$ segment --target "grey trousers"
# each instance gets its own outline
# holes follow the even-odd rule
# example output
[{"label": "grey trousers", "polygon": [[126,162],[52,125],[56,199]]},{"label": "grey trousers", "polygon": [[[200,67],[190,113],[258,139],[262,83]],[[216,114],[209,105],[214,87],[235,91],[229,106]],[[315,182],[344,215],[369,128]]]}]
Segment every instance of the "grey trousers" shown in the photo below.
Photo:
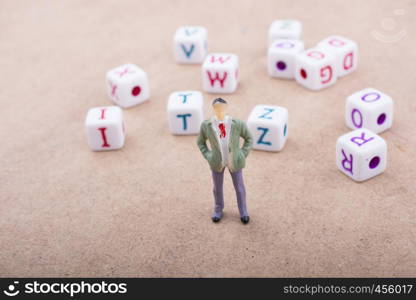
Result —
[{"label": "grey trousers", "polygon": [[[241,217],[245,216],[249,216],[247,211],[246,202],[246,192],[243,179],[242,170],[235,172],[230,172],[236,194],[239,211]],[[221,217],[224,206],[223,188],[224,172],[225,168],[220,172],[212,171],[213,185],[214,186],[213,191],[215,201],[214,216]]]}]

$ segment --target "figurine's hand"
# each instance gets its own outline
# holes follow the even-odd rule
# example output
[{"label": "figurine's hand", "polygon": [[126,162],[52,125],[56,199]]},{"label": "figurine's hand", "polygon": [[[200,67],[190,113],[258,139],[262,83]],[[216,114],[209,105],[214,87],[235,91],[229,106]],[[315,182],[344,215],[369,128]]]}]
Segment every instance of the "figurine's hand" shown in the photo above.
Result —
[{"label": "figurine's hand", "polygon": [[207,161],[210,161],[212,157],[212,150],[207,152],[205,157]]},{"label": "figurine's hand", "polygon": [[248,154],[248,150],[247,152],[244,148],[241,148],[239,149],[241,153],[242,153],[245,158],[247,158]]}]

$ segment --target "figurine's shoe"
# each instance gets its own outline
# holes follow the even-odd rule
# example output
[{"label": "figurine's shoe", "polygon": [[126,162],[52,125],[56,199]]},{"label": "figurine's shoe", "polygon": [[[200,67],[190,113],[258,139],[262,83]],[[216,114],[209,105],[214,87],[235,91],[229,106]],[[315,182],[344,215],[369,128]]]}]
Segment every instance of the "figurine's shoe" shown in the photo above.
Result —
[{"label": "figurine's shoe", "polygon": [[213,215],[212,220],[214,223],[217,223],[222,219],[216,216],[214,216]]},{"label": "figurine's shoe", "polygon": [[212,220],[215,224],[216,223],[220,221],[222,217],[222,213],[220,212],[214,212],[214,214],[212,216]]},{"label": "figurine's shoe", "polygon": [[241,217],[241,222],[244,224],[248,224],[250,220],[250,217],[248,216],[245,216]]}]

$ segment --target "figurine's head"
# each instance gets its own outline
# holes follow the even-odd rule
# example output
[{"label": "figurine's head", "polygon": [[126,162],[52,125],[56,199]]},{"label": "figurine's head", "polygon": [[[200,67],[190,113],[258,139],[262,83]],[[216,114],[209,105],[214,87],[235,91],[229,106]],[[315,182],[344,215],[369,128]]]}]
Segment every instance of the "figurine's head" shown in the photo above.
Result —
[{"label": "figurine's head", "polygon": [[226,114],[227,110],[227,103],[224,99],[220,98],[216,98],[213,102],[213,107],[215,114],[215,115],[219,120],[223,120]]}]

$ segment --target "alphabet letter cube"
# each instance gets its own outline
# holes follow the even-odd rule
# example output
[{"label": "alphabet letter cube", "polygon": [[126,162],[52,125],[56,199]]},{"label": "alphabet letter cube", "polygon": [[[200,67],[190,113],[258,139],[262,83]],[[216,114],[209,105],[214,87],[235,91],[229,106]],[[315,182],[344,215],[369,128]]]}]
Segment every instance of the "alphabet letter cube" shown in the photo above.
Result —
[{"label": "alphabet letter cube", "polygon": [[174,92],[170,94],[167,107],[169,128],[172,133],[178,135],[187,135],[198,134],[203,120],[203,95],[198,91],[181,91],[177,92]]},{"label": "alphabet letter cube", "polygon": [[277,106],[267,105],[256,105],[249,116],[247,123],[248,128],[252,134],[253,138],[253,149],[268,151],[278,151],[282,150],[286,142],[288,135],[288,112],[286,108]]},{"label": "alphabet letter cube", "polygon": [[190,27],[192,26],[185,26],[177,29],[177,30],[174,36],[174,55],[177,62],[182,63],[189,64],[193,64],[202,63],[207,54],[207,32],[206,28],[198,26]]},{"label": "alphabet letter cube", "polygon": [[296,20],[276,20],[271,23],[271,24],[269,28],[268,35],[268,39],[269,45],[275,41],[273,40],[280,39],[300,39],[302,31],[302,23]]},{"label": "alphabet letter cube", "polygon": [[376,134],[365,128],[352,131],[338,138],[336,145],[336,162],[337,166],[342,172],[356,181],[363,181],[382,173],[386,169],[387,155],[387,146],[385,140]]},{"label": "alphabet letter cube", "polygon": [[87,114],[85,123],[87,139],[88,143],[92,150],[99,151],[112,150],[122,148],[125,140],[125,133],[122,109],[116,106],[108,106],[106,107],[96,107],[89,110]]},{"label": "alphabet letter cube", "polygon": [[334,56],[330,53],[316,48],[312,48],[303,52],[296,57],[295,78],[298,83],[311,90],[319,90],[327,87],[335,83],[337,79],[336,68],[336,61]]},{"label": "alphabet letter cube", "polygon": [[111,100],[118,105],[125,108],[133,106],[148,100],[150,96],[149,85],[147,74],[139,67],[133,64],[125,64],[107,72],[106,77],[108,95]]},{"label": "alphabet letter cube", "polygon": [[327,51],[331,53],[335,56],[336,60],[336,72],[339,77],[344,76],[350,73],[356,69],[358,65],[358,48],[357,44],[353,41],[343,37],[339,36],[330,36],[322,41],[318,44],[318,48]]},{"label": "alphabet letter cube", "polygon": [[292,79],[294,78],[295,67],[295,63],[296,55],[304,50],[304,45],[303,41],[297,40],[278,39],[274,41],[271,45],[268,50],[268,74],[273,77]]},{"label": "alphabet letter cube", "polygon": [[392,126],[393,118],[393,101],[391,97],[373,88],[368,88],[357,92],[349,96],[346,101],[345,117],[347,126],[352,129],[363,128],[369,129],[375,133],[379,133],[388,129]]},{"label": "alphabet letter cube", "polygon": [[238,70],[239,64],[238,60],[238,56],[233,54],[227,53],[212,53],[207,56],[202,67],[202,73],[203,89],[210,93],[233,93],[237,89],[239,72]]}]

